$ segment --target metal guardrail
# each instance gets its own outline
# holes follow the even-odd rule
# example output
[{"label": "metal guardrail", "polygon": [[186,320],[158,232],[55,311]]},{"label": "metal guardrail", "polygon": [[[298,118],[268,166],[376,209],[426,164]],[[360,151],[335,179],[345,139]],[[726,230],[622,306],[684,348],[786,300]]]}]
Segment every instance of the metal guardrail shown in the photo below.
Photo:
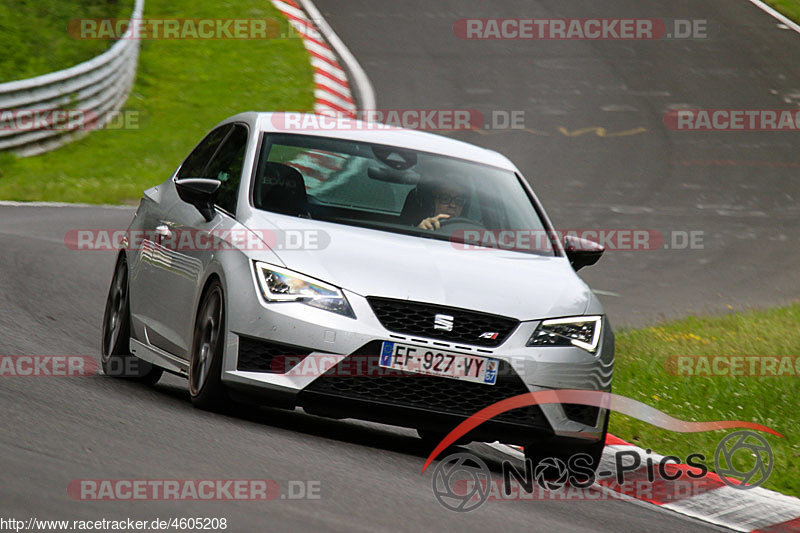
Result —
[{"label": "metal guardrail", "polygon": [[[106,124],[123,105],[135,80],[139,49],[139,39],[128,38],[134,24],[129,24],[127,32],[106,52],[73,67],[32,78],[0,84],[0,151],[9,150],[21,156],[31,156],[52,150],[73,141]],[[67,124],[60,128],[47,125],[47,121],[41,121],[39,125],[26,121],[31,127],[17,127],[21,120],[12,119],[9,126],[8,116],[19,117],[30,111],[40,112],[45,110],[74,110],[86,117],[91,116],[90,125],[84,123],[77,127],[71,127]],[[131,20],[142,18],[144,0],[135,0]]]}]

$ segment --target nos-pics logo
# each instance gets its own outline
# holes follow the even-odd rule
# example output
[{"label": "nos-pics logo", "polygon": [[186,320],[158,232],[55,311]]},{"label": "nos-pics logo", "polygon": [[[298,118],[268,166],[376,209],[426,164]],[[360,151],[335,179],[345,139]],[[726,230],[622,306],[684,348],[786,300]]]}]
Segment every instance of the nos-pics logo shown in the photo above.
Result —
[{"label": "nos-pics logo", "polygon": [[[439,462],[433,470],[432,487],[435,496],[442,506],[455,512],[468,512],[478,508],[489,498],[492,482],[491,471],[484,461],[471,453],[462,452],[449,455]],[[771,447],[764,437],[751,431],[743,430],[726,435],[717,445],[714,456],[715,470],[725,484],[735,489],[746,490],[760,486],[767,480],[773,468],[774,458]],[[593,472],[589,470],[592,475],[586,480],[585,469],[578,469],[580,476],[571,475],[575,464],[580,462],[569,460],[569,465],[560,458],[548,457],[539,462],[533,470],[533,477],[539,486],[549,491],[559,491],[568,484],[583,488],[595,482]],[[503,471],[504,476],[513,469],[508,461],[504,461]],[[575,458],[586,454],[578,454]]]}]

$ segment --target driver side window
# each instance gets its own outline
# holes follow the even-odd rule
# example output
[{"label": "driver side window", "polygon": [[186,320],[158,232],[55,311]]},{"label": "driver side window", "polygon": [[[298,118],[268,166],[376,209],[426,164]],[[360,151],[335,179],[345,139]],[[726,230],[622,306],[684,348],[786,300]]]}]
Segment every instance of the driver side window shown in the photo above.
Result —
[{"label": "driver side window", "polygon": [[176,177],[179,179],[188,178],[199,178],[204,177],[203,172],[212,157],[221,143],[225,138],[231,128],[230,124],[219,127],[208,134],[186,159]]},{"label": "driver side window", "polygon": [[236,124],[219,149],[206,169],[204,177],[211,179],[216,179],[222,182],[217,195],[216,204],[230,214],[235,216],[239,189],[243,167],[248,137],[248,130],[244,125]]},{"label": "driver side window", "polygon": [[228,124],[214,130],[200,143],[184,162],[176,178],[202,178],[219,180],[221,184],[217,196],[216,205],[235,216],[239,188],[248,138],[248,128],[238,123],[233,125]]}]

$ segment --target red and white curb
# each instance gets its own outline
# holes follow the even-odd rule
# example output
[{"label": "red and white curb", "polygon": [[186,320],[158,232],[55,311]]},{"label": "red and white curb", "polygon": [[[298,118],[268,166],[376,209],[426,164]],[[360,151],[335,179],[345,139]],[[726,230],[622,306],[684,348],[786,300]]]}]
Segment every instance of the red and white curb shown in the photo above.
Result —
[{"label": "red and white curb", "polygon": [[298,34],[302,37],[304,45],[310,56],[313,71],[315,103],[314,109],[317,114],[343,116],[354,118],[356,114],[357,108],[350,88],[346,71],[340,64],[337,55],[331,47],[317,23],[322,18],[314,16],[310,18],[299,4],[294,0],[272,0],[273,5],[285,15]]},{"label": "red and white curb", "polygon": [[[647,482],[647,458],[657,464],[664,456],[643,449],[609,434],[606,440],[606,445],[598,472],[614,471],[616,454],[621,451],[638,453],[642,466],[636,470],[625,473],[625,484],[619,485],[614,478],[603,478],[596,482],[602,489],[619,493],[621,499],[637,500],[651,504],[706,522],[743,532],[800,532],[800,499],[758,487],[744,490],[733,488],[725,484],[717,474],[709,471],[702,479],[690,479],[683,475],[677,482],[657,478],[652,482]],[[495,443],[489,446],[517,459],[524,460],[524,453],[518,448]],[[638,492],[634,487],[645,482],[648,490]],[[685,465],[674,465],[680,469],[689,468]]]}]

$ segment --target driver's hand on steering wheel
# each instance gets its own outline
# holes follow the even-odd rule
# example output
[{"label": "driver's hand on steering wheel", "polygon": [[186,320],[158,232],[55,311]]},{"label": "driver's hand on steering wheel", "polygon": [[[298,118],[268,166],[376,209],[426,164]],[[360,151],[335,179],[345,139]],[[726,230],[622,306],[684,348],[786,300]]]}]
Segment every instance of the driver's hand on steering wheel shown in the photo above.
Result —
[{"label": "driver's hand on steering wheel", "polygon": [[425,218],[419,223],[417,227],[428,230],[436,230],[440,229],[441,225],[440,220],[450,218],[451,215],[445,214],[440,214],[433,217]]}]

